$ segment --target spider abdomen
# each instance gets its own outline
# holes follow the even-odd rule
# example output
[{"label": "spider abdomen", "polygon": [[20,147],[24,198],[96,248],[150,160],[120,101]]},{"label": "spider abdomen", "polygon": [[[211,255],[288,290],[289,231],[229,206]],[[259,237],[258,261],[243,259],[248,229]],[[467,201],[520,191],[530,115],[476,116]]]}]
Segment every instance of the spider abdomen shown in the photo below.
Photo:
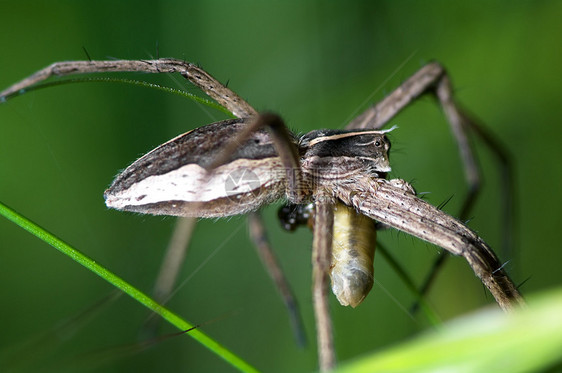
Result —
[{"label": "spider abdomen", "polygon": [[185,133],[161,145],[136,161],[119,174],[104,194],[106,205],[114,209],[160,215],[207,217],[222,217],[246,213],[257,209],[282,197],[286,188],[285,168],[280,160],[269,135],[265,129],[252,133],[246,141],[231,152],[225,161],[209,171],[218,150],[225,146],[247,126],[247,119],[233,119],[210,124]]}]

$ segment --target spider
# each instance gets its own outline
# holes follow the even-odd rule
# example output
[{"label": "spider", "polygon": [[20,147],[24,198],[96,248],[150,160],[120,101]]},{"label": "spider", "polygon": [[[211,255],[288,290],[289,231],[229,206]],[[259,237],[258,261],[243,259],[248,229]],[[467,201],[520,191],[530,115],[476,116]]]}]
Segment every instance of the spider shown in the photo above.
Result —
[{"label": "spider", "polygon": [[[266,260],[276,271],[259,217],[255,212],[260,206],[282,198],[287,199],[291,206],[280,213],[287,228],[292,229],[301,224],[309,224],[313,229],[313,289],[320,367],[324,371],[335,366],[332,332],[327,299],[327,291],[330,275],[334,292],[341,304],[356,306],[365,298],[373,283],[374,221],[399,230],[441,247],[452,254],[463,256],[503,310],[509,310],[524,301],[492,250],[481,238],[459,221],[419,198],[410,184],[400,179],[388,180],[390,143],[382,126],[407,105],[424,93],[433,93],[442,105],[458,143],[470,189],[463,211],[467,211],[477,192],[479,183],[478,171],[466,134],[467,129],[474,130],[486,139],[485,135],[453,101],[450,81],[443,67],[435,62],[423,67],[381,102],[371,107],[348,124],[344,130],[316,130],[299,137],[289,132],[278,114],[259,113],[239,96],[196,65],[180,60],[163,58],[154,60],[75,61],[54,63],[0,93],[2,101],[54,75],[134,71],[153,73],[179,73],[238,118],[207,125],[178,136],[141,157],[122,172],[104,194],[107,206],[116,209],[150,214],[192,217],[219,217],[249,213],[251,233]],[[286,298],[290,297],[282,276],[275,275],[276,281]]]}]

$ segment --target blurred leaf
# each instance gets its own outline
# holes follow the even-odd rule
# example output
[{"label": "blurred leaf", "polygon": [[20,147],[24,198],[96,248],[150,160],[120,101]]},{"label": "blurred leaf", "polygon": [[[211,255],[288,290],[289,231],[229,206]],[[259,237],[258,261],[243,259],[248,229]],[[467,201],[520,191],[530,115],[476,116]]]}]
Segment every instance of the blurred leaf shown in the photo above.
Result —
[{"label": "blurred leaf", "polygon": [[399,346],[357,360],[342,367],[338,372],[468,372],[526,372],[543,370],[562,360],[562,287],[529,299],[529,307],[507,315],[498,309],[486,309],[475,314],[454,320],[440,330],[427,333]]}]

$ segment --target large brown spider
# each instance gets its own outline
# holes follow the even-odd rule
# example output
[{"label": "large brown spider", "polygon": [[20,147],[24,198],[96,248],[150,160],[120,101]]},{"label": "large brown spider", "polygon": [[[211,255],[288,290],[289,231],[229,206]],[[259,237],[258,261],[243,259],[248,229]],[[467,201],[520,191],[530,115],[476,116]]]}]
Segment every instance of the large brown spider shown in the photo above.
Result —
[{"label": "large brown spider", "polygon": [[[259,218],[254,212],[262,205],[282,197],[302,208],[295,219],[310,220],[314,230],[313,251],[313,291],[317,326],[320,366],[324,370],[334,367],[335,361],[327,298],[328,277],[332,276],[332,287],[341,303],[355,306],[361,302],[371,288],[373,279],[374,220],[440,246],[452,254],[463,256],[503,310],[509,310],[524,300],[502,267],[501,263],[487,244],[464,224],[417,197],[412,187],[405,181],[398,179],[387,180],[386,175],[390,168],[388,154],[390,143],[381,127],[408,104],[426,92],[434,93],[442,106],[458,143],[471,191],[465,207],[470,204],[479,184],[477,168],[465,134],[468,129],[478,131],[478,127],[454,103],[449,77],[437,62],[426,65],[378,104],[371,107],[348,124],[345,130],[316,130],[297,138],[287,130],[279,116],[268,113],[259,113],[235,93],[195,65],[176,59],[152,60],[76,61],[54,63],[0,93],[3,100],[54,75],[61,76],[72,74],[129,71],[156,73],[179,73],[197,86],[238,118],[204,126],[172,139],[139,159],[121,173],[105,193],[107,206],[122,210],[163,215],[207,217],[219,217],[250,212],[251,230],[262,255],[269,256],[268,247]],[[286,287],[281,274],[275,274],[276,281],[280,289]],[[283,293],[290,299],[290,293],[285,289]]]}]

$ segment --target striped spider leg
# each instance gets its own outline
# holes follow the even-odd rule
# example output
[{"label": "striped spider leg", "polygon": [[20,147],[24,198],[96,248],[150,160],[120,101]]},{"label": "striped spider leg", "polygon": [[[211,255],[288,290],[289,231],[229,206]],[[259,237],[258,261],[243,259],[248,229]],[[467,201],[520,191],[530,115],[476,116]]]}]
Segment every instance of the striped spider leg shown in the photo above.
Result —
[{"label": "striped spider leg", "polygon": [[[375,117],[394,108],[383,103],[369,110],[351,123],[347,130],[316,130],[297,138],[288,132],[278,116],[271,114],[259,114],[241,98],[198,67],[180,60],[161,59],[148,61],[83,61],[55,63],[1,93],[0,97],[6,97],[53,75],[114,71],[179,72],[240,119],[218,122],[194,130],[173,139],[140,158],[119,175],[105,194],[107,205],[116,209],[161,215],[219,217],[252,212],[262,205],[283,197],[293,204],[314,203],[313,276],[313,293],[317,326],[320,368],[326,370],[334,366],[335,360],[327,297],[328,273],[332,274],[332,284],[336,283],[332,269],[339,259],[332,255],[332,247],[337,245],[335,210],[346,211],[351,215],[360,214],[439,246],[454,254],[463,256],[503,309],[508,310],[524,302],[495,255],[486,243],[460,222],[417,197],[412,187],[402,179],[386,180],[386,174],[390,169],[388,158],[389,143],[384,131],[357,128],[377,127]],[[341,303],[358,304],[372,287],[372,252],[351,247],[356,253],[350,257],[371,256],[357,266],[371,269],[370,274],[358,276],[371,281],[358,287],[354,282],[356,267],[344,274],[343,292],[336,294]],[[405,106],[407,102],[433,85],[429,83],[417,94],[404,94],[398,89],[399,105]],[[353,226],[343,223],[344,236],[354,235]],[[355,260],[348,257],[341,260],[346,266]],[[373,223],[365,219],[370,226],[374,232]]]},{"label": "striped spider leg", "polygon": [[[481,174],[468,135],[470,131],[478,137],[497,159],[502,190],[502,250],[506,254],[512,253],[514,228],[513,208],[514,200],[513,172],[508,152],[500,141],[480,125],[455,102],[453,88],[446,70],[438,62],[433,62],[424,66],[380,102],[371,106],[347,125],[347,129],[369,128],[374,129],[382,128],[392,118],[411,103],[425,94],[431,94],[437,99],[447,119],[457,143],[468,186],[468,190],[458,213],[458,219],[466,222],[477,198],[481,188]],[[450,255],[447,251],[443,251],[435,262],[420,289],[421,296],[427,292],[439,269]]]}]

